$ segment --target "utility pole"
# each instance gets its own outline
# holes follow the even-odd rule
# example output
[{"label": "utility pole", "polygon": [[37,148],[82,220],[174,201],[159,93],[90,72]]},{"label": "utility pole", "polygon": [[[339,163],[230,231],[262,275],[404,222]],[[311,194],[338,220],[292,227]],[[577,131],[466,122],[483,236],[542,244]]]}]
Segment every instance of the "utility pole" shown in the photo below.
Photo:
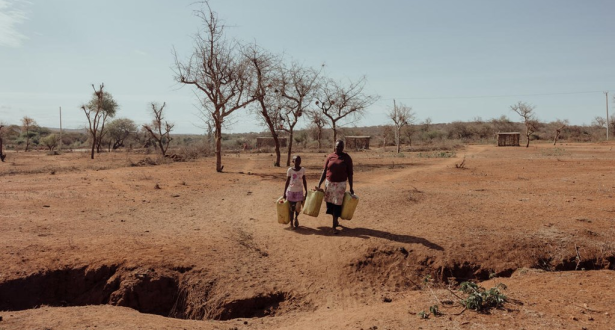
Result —
[{"label": "utility pole", "polygon": [[606,99],[606,135],[606,139],[608,142],[609,138],[609,120],[608,103],[608,91],[606,91],[604,92]]},{"label": "utility pole", "polygon": [[59,151],[63,150],[62,149],[62,116],[61,107],[59,107],[60,121],[60,136],[59,147]]}]

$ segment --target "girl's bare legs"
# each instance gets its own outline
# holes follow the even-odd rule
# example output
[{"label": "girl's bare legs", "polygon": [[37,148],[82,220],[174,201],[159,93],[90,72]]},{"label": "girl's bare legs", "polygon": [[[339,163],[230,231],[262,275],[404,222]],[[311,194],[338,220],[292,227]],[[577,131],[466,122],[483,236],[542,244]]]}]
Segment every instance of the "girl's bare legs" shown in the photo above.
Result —
[{"label": "girl's bare legs", "polygon": [[289,221],[290,227],[294,229],[293,226],[293,215],[295,210],[295,206],[296,204],[291,202],[290,205],[290,211],[289,209],[290,217],[290,223]]}]

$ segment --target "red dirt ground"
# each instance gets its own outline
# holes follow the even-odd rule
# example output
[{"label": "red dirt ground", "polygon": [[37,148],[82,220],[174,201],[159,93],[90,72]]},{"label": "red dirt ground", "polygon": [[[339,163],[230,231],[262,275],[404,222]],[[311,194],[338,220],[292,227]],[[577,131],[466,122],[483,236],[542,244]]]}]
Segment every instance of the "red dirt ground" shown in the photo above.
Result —
[{"label": "red dirt ground", "polygon": [[[0,163],[0,318],[0,329],[481,329],[615,329],[615,180],[613,143],[598,144],[538,144],[525,148],[472,145],[446,159],[438,152],[405,152],[402,156],[378,150],[350,153],[355,163],[355,192],[361,199],[353,220],[342,222],[341,234],[331,235],[331,218],[322,211],[318,218],[300,216],[300,228],[295,230],[277,223],[274,201],[283,193],[286,169],[272,167],[272,154],[232,154],[224,156],[225,173],[215,173],[214,158],[147,166],[146,155],[127,153],[101,154],[91,161],[84,152],[50,156],[40,153],[9,153],[5,163]],[[504,282],[509,303],[483,314],[460,307],[455,284],[470,279],[487,289]],[[317,183],[325,153],[302,153],[310,188]],[[444,315],[421,319],[417,314],[438,303]],[[464,168],[456,168],[465,159]]]}]

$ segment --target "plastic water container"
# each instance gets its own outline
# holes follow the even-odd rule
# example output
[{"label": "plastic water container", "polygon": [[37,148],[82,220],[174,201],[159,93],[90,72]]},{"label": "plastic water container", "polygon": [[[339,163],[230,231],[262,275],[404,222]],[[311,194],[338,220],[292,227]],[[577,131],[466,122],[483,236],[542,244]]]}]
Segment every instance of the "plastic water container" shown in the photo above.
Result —
[{"label": "plastic water container", "polygon": [[343,201],[342,205],[341,218],[345,220],[351,220],[358,204],[359,200],[358,196],[352,194],[348,192],[345,192]]},{"label": "plastic water container", "polygon": [[290,221],[290,203],[282,197],[280,197],[276,202],[277,213],[278,219],[278,223],[284,224],[288,224]]},{"label": "plastic water container", "polygon": [[303,208],[303,214],[305,214],[314,217],[318,217],[322,202],[324,198],[324,192],[315,190],[310,190],[312,191],[308,191],[305,202]]}]

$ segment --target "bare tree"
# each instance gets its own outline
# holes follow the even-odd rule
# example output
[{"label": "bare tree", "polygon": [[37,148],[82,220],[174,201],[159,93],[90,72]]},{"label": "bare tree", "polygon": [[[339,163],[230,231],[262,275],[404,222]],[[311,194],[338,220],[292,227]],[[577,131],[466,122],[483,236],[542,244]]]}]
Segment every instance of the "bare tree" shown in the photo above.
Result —
[{"label": "bare tree", "polygon": [[94,91],[92,99],[89,103],[81,106],[81,108],[84,112],[88,121],[88,131],[90,135],[92,145],[91,146],[91,159],[94,159],[94,152],[96,147],[100,147],[102,139],[102,132],[104,129],[104,124],[108,117],[113,117],[118,106],[110,94],[104,91],[104,84],[100,85],[98,91],[92,83],[92,87]]},{"label": "bare tree", "polygon": [[554,143],[553,143],[555,146],[560,136],[563,129],[569,124],[568,120],[559,120],[559,119],[554,123],[555,125],[555,130],[554,139]]},{"label": "bare tree", "polygon": [[525,136],[526,134],[527,141],[526,148],[529,147],[531,135],[537,130],[538,126],[538,122],[535,118],[533,113],[534,107],[523,102],[519,101],[517,104],[510,106],[511,110],[515,112],[523,118],[526,131]]},{"label": "bare tree", "polygon": [[394,106],[388,114],[389,118],[393,121],[395,128],[395,138],[397,147],[396,152],[400,154],[401,136],[401,131],[404,127],[408,125],[414,121],[414,115],[412,112],[412,108],[408,106],[403,104],[397,105],[394,99]]},{"label": "bare tree", "polygon": [[30,138],[31,138],[30,134],[30,130],[36,125],[36,122],[32,118],[25,116],[21,119],[22,127],[22,133],[25,133],[26,143],[25,151],[29,151]]},{"label": "bare tree", "polygon": [[165,156],[172,138],[171,139],[170,133],[175,125],[168,122],[164,119],[163,111],[166,105],[166,101],[160,108],[156,103],[152,102],[151,105],[152,111],[154,118],[150,125],[145,124],[143,127],[150,135],[153,140],[155,140],[160,150],[163,157]]},{"label": "bare tree", "polygon": [[321,144],[323,129],[327,123],[326,119],[321,111],[317,109],[307,110],[306,113],[308,117],[310,122],[310,126],[314,129],[316,133],[314,138],[317,142],[318,150],[322,149],[321,148]]},{"label": "bare tree", "polygon": [[252,66],[255,84],[254,93],[257,103],[255,110],[257,114],[269,131],[274,141],[276,157],[274,164],[275,167],[279,167],[281,158],[279,137],[278,130],[280,127],[280,112],[281,108],[280,89],[279,85],[280,81],[280,77],[279,58],[271,54],[255,45],[245,48],[244,54],[249,60]]},{"label": "bare tree", "polygon": [[293,142],[294,128],[305,111],[306,112],[316,96],[317,88],[317,79],[322,71],[317,71],[313,69],[306,68],[294,62],[290,68],[283,70],[280,83],[280,94],[283,100],[282,110],[280,114],[282,118],[281,124],[281,129],[289,133],[289,139],[286,165],[290,166],[291,157]]},{"label": "bare tree", "polygon": [[195,36],[195,45],[192,55],[186,60],[182,62],[175,51],[175,66],[176,80],[180,83],[193,86],[206,96],[200,99],[205,118],[211,117],[214,121],[215,135],[216,170],[221,173],[223,169],[221,158],[222,140],[222,129],[225,119],[235,111],[242,108],[257,99],[251,89],[252,82],[249,74],[250,64],[238,50],[238,44],[225,39],[224,31],[225,27],[219,20],[217,14],[211,10],[209,4],[205,0],[203,8],[194,12],[203,22],[204,30]]},{"label": "bare tree", "polygon": [[366,108],[376,102],[379,97],[375,96],[365,95],[363,92],[367,79],[363,77],[355,82],[351,81],[347,84],[327,79],[323,82],[316,98],[316,104],[322,112],[324,116],[328,118],[331,127],[333,131],[333,141],[337,141],[337,132],[338,122],[345,119],[352,118],[358,118],[363,114]]}]

